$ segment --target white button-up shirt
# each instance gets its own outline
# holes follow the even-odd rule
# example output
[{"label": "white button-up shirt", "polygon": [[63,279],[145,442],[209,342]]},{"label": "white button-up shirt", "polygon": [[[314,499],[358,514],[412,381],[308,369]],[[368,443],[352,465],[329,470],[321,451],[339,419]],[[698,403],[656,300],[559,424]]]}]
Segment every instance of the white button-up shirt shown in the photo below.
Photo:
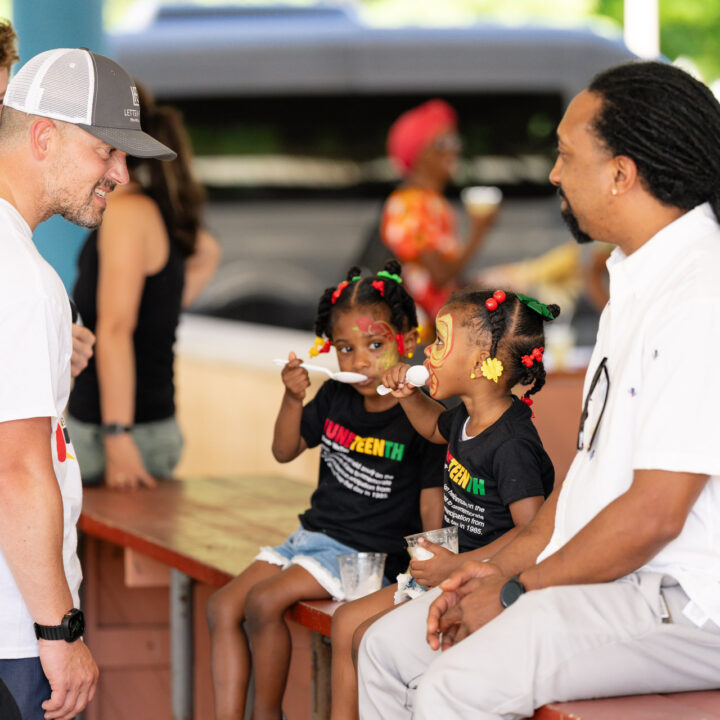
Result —
[{"label": "white button-up shirt", "polygon": [[[557,551],[606,506],[630,488],[635,470],[647,469],[704,474],[711,476],[690,512],[682,532],[640,570],[667,574],[677,579],[691,600],[684,613],[701,626],[709,617],[720,626],[720,393],[715,385],[720,374],[720,227],[708,203],[693,209],[663,229],[629,257],[617,248],[606,263],[610,274],[610,300],[601,317],[597,340],[585,380],[583,398],[587,398],[596,369],[605,357],[610,386],[601,375],[590,397],[583,435],[584,449],[579,450],[570,468],[559,497],[553,535],[537,562]],[[587,447],[597,428],[592,448]],[[604,414],[597,424],[605,398]]]}]

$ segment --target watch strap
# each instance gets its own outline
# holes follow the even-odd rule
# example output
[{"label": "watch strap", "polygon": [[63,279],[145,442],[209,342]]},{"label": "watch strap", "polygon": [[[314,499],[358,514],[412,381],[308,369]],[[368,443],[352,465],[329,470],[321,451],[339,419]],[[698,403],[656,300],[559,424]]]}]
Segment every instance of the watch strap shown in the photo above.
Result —
[{"label": "watch strap", "polygon": [[37,623],[34,623],[36,638],[48,640],[65,640],[65,628],[61,625],[51,626],[41,625]]}]

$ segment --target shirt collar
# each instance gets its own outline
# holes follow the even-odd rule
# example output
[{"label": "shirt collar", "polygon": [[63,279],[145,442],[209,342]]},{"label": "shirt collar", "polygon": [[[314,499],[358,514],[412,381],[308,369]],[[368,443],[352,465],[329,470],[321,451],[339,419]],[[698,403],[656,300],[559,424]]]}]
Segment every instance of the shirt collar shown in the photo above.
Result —
[{"label": "shirt collar", "polygon": [[709,232],[716,231],[718,223],[710,204],[706,202],[697,206],[663,228],[632,254],[628,256],[618,247],[611,254],[606,264],[611,277],[611,284],[626,283],[635,291],[649,289],[657,283],[657,278],[673,270],[687,253],[693,243]]}]

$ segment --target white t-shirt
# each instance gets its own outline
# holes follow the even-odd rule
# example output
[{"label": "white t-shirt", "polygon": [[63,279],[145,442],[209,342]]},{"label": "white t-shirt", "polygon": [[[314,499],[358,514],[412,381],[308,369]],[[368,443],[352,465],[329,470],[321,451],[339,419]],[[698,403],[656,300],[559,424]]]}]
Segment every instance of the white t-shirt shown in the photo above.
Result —
[{"label": "white t-shirt", "polygon": [[[585,448],[577,453],[562,488],[556,512],[554,532],[549,543],[538,558],[538,562],[559,549],[605,507],[631,486],[634,470],[647,469],[707,474],[710,478],[690,512],[681,534],[641,569],[667,574],[678,580],[691,600],[684,613],[700,626],[709,618],[720,625],[720,397],[714,388],[720,365],[720,228],[710,207],[706,202],[664,228],[630,257],[617,248],[607,262],[610,278],[610,300],[601,317],[597,340],[585,380],[583,399],[587,397],[593,376],[603,358],[607,358],[609,389],[603,417],[597,426],[606,383],[601,377],[592,396],[584,434]],[[598,429],[592,449],[587,450],[594,427]]]},{"label": "white t-shirt", "polygon": [[[82,576],[77,550],[76,524],[81,510],[82,490],[80,474],[73,447],[66,438],[62,413],[67,401],[70,388],[70,361],[72,350],[71,313],[67,294],[58,275],[41,256],[32,242],[32,232],[18,211],[6,201],[0,199],[0,366],[2,373],[0,384],[0,422],[48,416],[51,420],[50,448],[54,469],[63,499],[64,520],[63,559],[66,577],[76,608],[79,602],[78,591]],[[37,656],[38,650],[31,617],[1,551],[0,553],[0,660]]]}]

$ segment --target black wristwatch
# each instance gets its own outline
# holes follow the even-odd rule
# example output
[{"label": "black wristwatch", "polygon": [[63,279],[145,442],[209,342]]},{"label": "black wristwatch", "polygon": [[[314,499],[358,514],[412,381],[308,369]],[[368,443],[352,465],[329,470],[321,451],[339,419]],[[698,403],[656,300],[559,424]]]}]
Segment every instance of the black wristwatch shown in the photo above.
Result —
[{"label": "black wristwatch", "polygon": [[47,626],[34,623],[35,634],[38,639],[53,640],[64,640],[70,643],[74,642],[83,635],[85,628],[84,614],[78,609],[73,608],[63,616],[62,624],[54,626]]},{"label": "black wristwatch", "polygon": [[520,596],[526,592],[526,588],[524,586],[519,580],[519,576],[517,575],[507,581],[502,587],[500,593],[500,602],[505,609],[515,602]]}]

